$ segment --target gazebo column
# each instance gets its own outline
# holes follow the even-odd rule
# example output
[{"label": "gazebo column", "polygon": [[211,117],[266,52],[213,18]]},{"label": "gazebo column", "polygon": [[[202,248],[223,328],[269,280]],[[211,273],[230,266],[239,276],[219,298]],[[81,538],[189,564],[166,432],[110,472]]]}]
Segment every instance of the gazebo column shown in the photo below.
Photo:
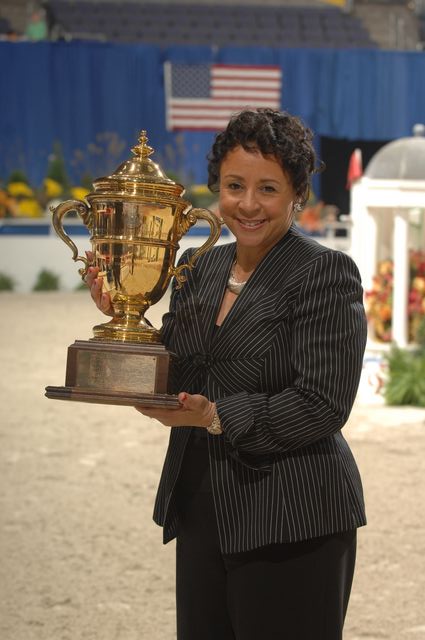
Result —
[{"label": "gazebo column", "polygon": [[409,272],[409,252],[408,235],[409,229],[408,210],[399,209],[395,211],[394,223],[393,246],[394,272],[392,314],[392,338],[398,347],[405,348],[408,343],[408,314],[407,310],[408,300]]},{"label": "gazebo column", "polygon": [[354,184],[351,190],[351,204],[352,218],[351,241],[351,255],[358,267],[361,275],[363,287],[365,291],[369,290],[372,286],[374,276],[376,272],[378,249],[378,232],[377,221],[373,213],[369,210],[367,202],[368,190],[368,179],[362,179]]},{"label": "gazebo column", "polygon": [[378,229],[378,221],[376,215],[370,210],[368,210],[364,223],[364,241],[363,250],[364,254],[363,263],[363,279],[364,277],[363,287],[367,290],[371,290],[373,283],[373,279],[377,272],[377,267],[379,256],[378,244],[379,240]]}]

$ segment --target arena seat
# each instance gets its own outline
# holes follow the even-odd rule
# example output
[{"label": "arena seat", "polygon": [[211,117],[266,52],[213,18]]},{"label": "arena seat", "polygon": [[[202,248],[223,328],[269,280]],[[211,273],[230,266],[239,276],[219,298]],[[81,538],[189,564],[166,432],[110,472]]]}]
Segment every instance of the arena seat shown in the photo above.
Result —
[{"label": "arena seat", "polygon": [[0,34],[8,34],[11,29],[11,27],[9,22],[7,19],[0,17]]}]

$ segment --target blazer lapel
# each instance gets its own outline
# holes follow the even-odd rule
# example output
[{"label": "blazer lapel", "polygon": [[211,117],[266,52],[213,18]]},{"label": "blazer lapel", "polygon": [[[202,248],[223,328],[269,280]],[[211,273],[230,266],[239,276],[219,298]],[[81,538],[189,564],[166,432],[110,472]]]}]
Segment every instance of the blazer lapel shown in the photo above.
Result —
[{"label": "blazer lapel", "polygon": [[213,331],[225,290],[231,267],[235,257],[236,247],[235,242],[220,246],[221,251],[212,252],[209,257],[208,264],[203,267],[202,274],[198,286],[197,293],[200,303],[200,321],[201,325],[205,331],[205,343],[209,346]]}]

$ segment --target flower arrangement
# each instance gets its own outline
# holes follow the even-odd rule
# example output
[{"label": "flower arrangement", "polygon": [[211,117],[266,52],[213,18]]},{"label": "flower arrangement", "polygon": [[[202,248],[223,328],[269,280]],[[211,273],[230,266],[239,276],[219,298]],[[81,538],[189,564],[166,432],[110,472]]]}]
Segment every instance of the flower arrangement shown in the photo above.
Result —
[{"label": "flower arrangement", "polygon": [[410,323],[410,330],[412,339],[420,344],[424,344],[425,316],[425,253],[415,251],[410,254],[410,277],[411,283],[408,302],[408,311]]},{"label": "flower arrangement", "polygon": [[378,265],[377,275],[374,276],[371,290],[365,292],[366,306],[366,312],[374,333],[375,338],[383,342],[390,342],[392,337],[391,333],[392,319],[393,270],[393,260],[383,260]]},{"label": "flower arrangement", "polygon": [[6,189],[0,189],[0,217],[21,217],[36,218],[43,215],[43,209],[38,200],[35,192],[26,182],[20,181],[14,181],[9,183]]},{"label": "flower arrangement", "polygon": [[0,187],[0,218],[14,217],[37,218],[49,215],[49,207],[52,203],[55,207],[62,200],[71,198],[81,200],[89,193],[89,189],[83,186],[77,186],[71,187],[67,178],[62,157],[58,153],[51,159],[47,177],[43,181],[40,188],[32,188],[25,174],[20,171],[13,172],[4,187]]},{"label": "flower arrangement", "polygon": [[[382,342],[392,342],[392,312],[393,290],[393,261],[388,259],[381,261],[378,265],[377,275],[373,278],[372,288],[365,293],[367,315],[376,339]],[[411,251],[409,255],[410,281],[408,300],[409,341],[422,342],[422,334],[425,324],[425,253],[418,251]]]}]

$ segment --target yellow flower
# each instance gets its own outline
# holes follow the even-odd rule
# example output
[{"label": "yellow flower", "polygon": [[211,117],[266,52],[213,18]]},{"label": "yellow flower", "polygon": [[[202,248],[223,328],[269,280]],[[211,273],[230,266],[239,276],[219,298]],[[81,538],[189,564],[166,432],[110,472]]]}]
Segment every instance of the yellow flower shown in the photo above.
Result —
[{"label": "yellow flower", "polygon": [[61,195],[63,191],[63,188],[61,184],[55,180],[50,178],[44,178],[43,184],[46,194],[49,199],[54,199]]},{"label": "yellow flower", "polygon": [[17,214],[21,217],[29,217],[33,218],[42,217],[43,211],[39,204],[35,199],[31,198],[25,198],[20,201],[18,205],[18,209]]},{"label": "yellow flower", "polygon": [[7,188],[10,195],[14,197],[31,197],[34,195],[32,190],[26,183],[22,182],[10,182]]},{"label": "yellow flower", "polygon": [[418,276],[413,279],[412,286],[412,288],[424,294],[425,290],[425,277],[420,277]]},{"label": "yellow flower", "polygon": [[393,262],[390,260],[384,260],[379,263],[378,268],[378,273],[381,275],[387,275],[392,273],[393,269]]},{"label": "yellow flower", "polygon": [[90,191],[83,187],[73,187],[71,190],[71,194],[73,198],[79,200],[83,200],[85,197],[89,192]]},{"label": "yellow flower", "polygon": [[201,195],[210,194],[210,190],[206,184],[196,184],[198,185],[193,185],[190,190],[194,195]]}]

